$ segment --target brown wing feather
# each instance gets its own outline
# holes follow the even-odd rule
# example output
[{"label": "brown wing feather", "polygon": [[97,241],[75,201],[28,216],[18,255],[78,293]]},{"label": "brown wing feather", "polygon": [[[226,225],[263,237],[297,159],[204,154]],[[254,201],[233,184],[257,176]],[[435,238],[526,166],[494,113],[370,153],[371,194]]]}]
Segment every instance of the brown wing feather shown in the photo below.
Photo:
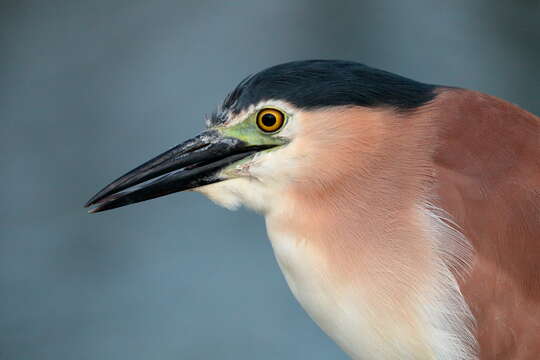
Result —
[{"label": "brown wing feather", "polygon": [[500,99],[476,92],[458,89],[443,89],[432,105],[440,115],[437,120],[440,127],[438,148],[434,155],[440,205],[452,215],[474,247],[475,253],[472,273],[461,282],[461,289],[476,318],[481,359],[540,359],[540,118]]}]

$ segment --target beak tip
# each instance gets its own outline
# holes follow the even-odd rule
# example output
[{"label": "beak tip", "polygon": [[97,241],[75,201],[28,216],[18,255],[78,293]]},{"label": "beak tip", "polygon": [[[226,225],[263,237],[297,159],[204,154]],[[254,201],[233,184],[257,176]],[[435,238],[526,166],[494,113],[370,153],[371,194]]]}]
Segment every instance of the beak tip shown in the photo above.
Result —
[{"label": "beak tip", "polygon": [[101,212],[107,209],[103,209],[103,207],[102,207],[98,205],[99,206],[96,206],[87,210],[88,215],[89,214],[93,214]]},{"label": "beak tip", "polygon": [[84,204],[84,208],[87,208],[97,203],[103,196],[101,196],[103,191],[101,191],[99,192],[93,196]]},{"label": "beak tip", "polygon": [[95,198],[96,197],[93,197],[84,204],[83,208],[87,208],[91,207],[91,206],[96,204],[97,202]]},{"label": "beak tip", "polygon": [[94,213],[102,211],[98,209],[101,207],[99,206],[101,201],[103,197],[98,193],[91,198],[84,204],[83,208],[84,208],[88,209],[88,213]]}]

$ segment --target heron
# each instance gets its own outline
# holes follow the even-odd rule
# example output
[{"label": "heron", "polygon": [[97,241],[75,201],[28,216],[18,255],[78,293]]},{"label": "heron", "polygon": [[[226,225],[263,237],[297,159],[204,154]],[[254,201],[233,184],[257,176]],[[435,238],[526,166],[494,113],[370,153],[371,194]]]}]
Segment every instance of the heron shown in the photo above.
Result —
[{"label": "heron", "polygon": [[319,327],[353,359],[540,359],[540,118],[511,103],[483,93],[462,88],[428,84],[352,61],[332,60],[302,60],[277,65],[246,77],[228,94],[220,107],[207,117],[205,130],[111,182],[87,202],[91,212],[100,212],[186,190],[200,192],[218,204],[230,209],[245,206],[262,214],[277,262],[294,296]]}]

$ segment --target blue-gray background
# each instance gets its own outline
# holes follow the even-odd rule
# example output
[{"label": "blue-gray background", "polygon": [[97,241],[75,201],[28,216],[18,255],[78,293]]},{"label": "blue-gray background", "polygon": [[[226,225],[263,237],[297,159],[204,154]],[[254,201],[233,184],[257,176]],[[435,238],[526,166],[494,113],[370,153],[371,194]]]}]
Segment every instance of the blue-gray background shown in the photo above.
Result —
[{"label": "blue-gray background", "polygon": [[540,8],[539,1],[344,1],[108,1],[1,1],[0,6],[0,184],[0,360],[93,359],[346,359],[339,349],[316,327],[291,296],[274,260],[261,217],[245,211],[227,212],[195,193],[179,194],[97,215],[89,215],[81,208],[84,201],[113,178],[201,130],[205,113],[210,113],[235,83],[248,74],[274,64],[290,60],[310,58],[340,58],[360,61],[423,81],[471,88],[497,95],[539,114]]}]

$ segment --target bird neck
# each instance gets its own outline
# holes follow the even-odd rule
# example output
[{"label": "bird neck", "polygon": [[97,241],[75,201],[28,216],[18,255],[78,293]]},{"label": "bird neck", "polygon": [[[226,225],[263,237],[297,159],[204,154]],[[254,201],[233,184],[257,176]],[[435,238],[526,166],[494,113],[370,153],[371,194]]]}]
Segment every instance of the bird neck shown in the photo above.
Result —
[{"label": "bird neck", "polygon": [[[447,226],[443,214],[429,204],[430,168],[430,149],[429,116],[415,115],[415,124],[406,116],[381,112],[357,113],[364,110],[352,109],[338,115],[348,118],[349,127],[337,127],[345,133],[334,135],[342,140],[334,146],[331,156],[312,147],[314,158],[318,158],[317,165],[303,170],[306,176],[290,185],[266,215],[267,229],[279,264],[295,296],[320,326],[354,358],[407,358],[407,354],[424,354],[424,358],[466,359],[470,352],[467,323],[470,316],[451,269],[455,253],[461,251],[459,259],[468,256],[469,247],[459,233]],[[365,123],[377,124],[375,129],[361,129]],[[366,133],[376,137],[366,142]],[[303,148],[311,145],[304,141]],[[355,154],[349,149],[359,149]]]}]

